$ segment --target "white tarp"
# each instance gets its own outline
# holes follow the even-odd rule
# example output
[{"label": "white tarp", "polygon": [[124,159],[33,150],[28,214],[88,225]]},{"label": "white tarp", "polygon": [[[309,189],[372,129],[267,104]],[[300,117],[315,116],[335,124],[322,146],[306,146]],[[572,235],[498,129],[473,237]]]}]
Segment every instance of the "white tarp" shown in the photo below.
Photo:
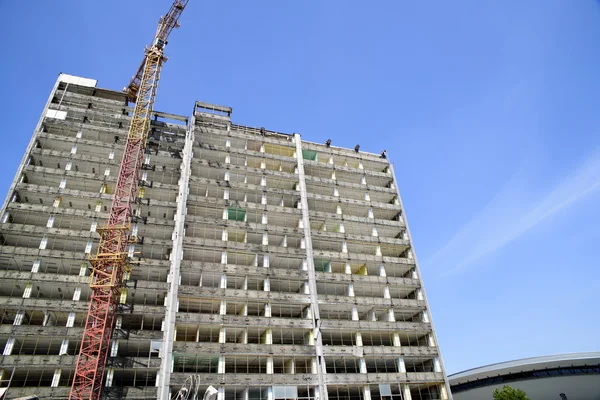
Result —
[{"label": "white tarp", "polygon": [[67,74],[61,73],[59,77],[59,80],[63,82],[68,83],[79,85],[79,86],[96,87],[97,81],[97,80],[86,78],[71,75]]},{"label": "white tarp", "polygon": [[64,120],[66,119],[67,112],[66,111],[62,111],[50,109],[48,109],[46,115],[46,117]]}]

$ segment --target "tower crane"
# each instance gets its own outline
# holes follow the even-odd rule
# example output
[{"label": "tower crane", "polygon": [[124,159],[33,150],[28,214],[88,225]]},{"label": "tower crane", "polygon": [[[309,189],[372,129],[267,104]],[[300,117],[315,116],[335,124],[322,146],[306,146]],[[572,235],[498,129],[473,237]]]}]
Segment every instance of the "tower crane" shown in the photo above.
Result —
[{"label": "tower crane", "polygon": [[108,220],[105,226],[98,230],[100,237],[97,254],[89,259],[91,273],[90,282],[91,292],[90,301],[69,399],[74,400],[96,400],[100,398],[111,337],[114,326],[116,310],[120,299],[125,274],[131,271],[131,261],[128,256],[127,249],[132,240],[130,229],[135,201],[138,193],[148,134],[162,65],[166,60],[163,52],[172,29],[179,27],[179,19],[189,0],[174,0],[167,14],[161,18],[151,46],[145,50],[145,56],[140,66],[125,91],[129,101],[135,104],[117,180]]}]

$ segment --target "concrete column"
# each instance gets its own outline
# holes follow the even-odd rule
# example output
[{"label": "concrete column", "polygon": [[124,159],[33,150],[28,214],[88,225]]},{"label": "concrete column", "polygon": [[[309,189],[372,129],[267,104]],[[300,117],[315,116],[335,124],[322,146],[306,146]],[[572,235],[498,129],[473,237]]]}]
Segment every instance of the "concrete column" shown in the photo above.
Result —
[{"label": "concrete column", "polygon": [[344,253],[348,253],[347,243],[345,239],[342,243],[341,252]]},{"label": "concrete column", "polygon": [[56,368],[54,372],[53,378],[51,383],[51,387],[58,387],[60,381],[62,370],[61,368]]},{"label": "concrete column", "polygon": [[355,332],[354,337],[355,335],[355,346],[360,347],[364,346],[363,345],[362,335],[361,332]]},{"label": "concrete column", "polygon": [[370,387],[369,385],[364,385],[362,389],[363,393],[363,400],[371,400],[371,396]]},{"label": "concrete column", "polygon": [[312,331],[307,332],[305,335],[304,339],[305,345],[309,345],[314,346],[315,344],[314,331],[310,330]]},{"label": "concrete column", "polygon": [[219,334],[219,343],[226,343],[226,328],[224,327],[220,327]]},{"label": "concrete column", "polygon": [[303,309],[303,317],[306,319],[312,319],[312,315],[311,306],[309,305]]},{"label": "concrete column", "polygon": [[242,287],[243,290],[248,290],[248,277],[246,276],[245,275]]},{"label": "concrete column", "polygon": [[246,303],[244,303],[240,311],[240,313],[239,315],[243,316],[247,316],[248,314],[248,304]]},{"label": "concrete column", "polygon": [[354,287],[352,283],[349,283],[347,287],[346,294],[346,296],[353,297],[355,296],[354,289]]},{"label": "concrete column", "polygon": [[247,387],[243,389],[239,395],[239,397],[237,397],[241,400],[249,400],[249,387],[248,389]]},{"label": "concrete column", "polygon": [[44,315],[43,326],[55,326],[56,322],[56,319],[53,313],[49,311],[44,311]]},{"label": "concrete column", "polygon": [[389,308],[388,311],[387,321],[390,322],[395,322],[395,315],[394,310],[393,308]]},{"label": "concrete column", "polygon": [[351,264],[348,262],[346,262],[344,272],[346,274],[352,274],[351,268]]},{"label": "concrete column", "polygon": [[113,339],[112,341],[111,339],[111,346],[110,355],[111,357],[115,357],[118,355],[118,351],[119,343],[117,340]]},{"label": "concrete column", "polygon": [[221,300],[220,303],[220,307],[219,314],[222,315],[226,315],[226,300]]},{"label": "concrete column", "polygon": [[67,339],[63,339],[61,343],[61,346],[59,351],[59,355],[64,355],[68,354],[68,350],[69,340]]},{"label": "concrete column", "polygon": [[274,372],[273,358],[272,356],[268,356],[267,358],[266,369],[266,374],[273,374]]},{"label": "concrete column", "polygon": [[269,278],[265,278],[263,282],[263,291],[268,292],[270,292],[270,280]]},{"label": "concrete column", "polygon": [[359,372],[363,374],[366,374],[367,372],[367,368],[366,363],[363,357],[362,357],[360,358],[359,359]]},{"label": "concrete column", "polygon": [[15,338],[11,338],[8,338],[6,343],[5,344],[2,355],[5,356],[10,356],[12,353],[15,343],[19,344],[18,343]]},{"label": "concrete column", "polygon": [[113,385],[112,386],[114,375],[114,368],[107,368],[106,371],[104,382],[104,386],[107,387],[112,387]]},{"label": "concrete column", "polygon": [[399,357],[397,360],[397,368],[399,373],[406,373],[406,369],[405,362],[403,357]]},{"label": "concrete column", "polygon": [[367,319],[370,321],[376,321],[376,315],[374,311],[375,310],[369,310],[367,315]]},{"label": "concrete column", "polygon": [[[325,378],[326,370],[323,354],[323,345],[317,321],[320,321],[316,284],[316,277],[314,263],[311,230],[309,218],[307,191],[304,168],[304,161],[302,153],[302,143],[299,133],[292,136],[296,146],[296,155],[298,174],[298,178],[300,186],[300,201],[304,231],[304,235],[306,242],[307,270],[309,278],[310,292],[310,299],[312,307],[313,329],[315,333],[315,346],[316,356],[314,359],[314,369],[312,373],[317,374],[319,393],[318,400],[328,400]],[[341,215],[341,209],[338,205],[338,210]]]},{"label": "concrete column", "polygon": [[266,400],[273,400],[273,391],[272,386],[271,386],[267,388],[267,393]]},{"label": "concrete column", "polygon": [[428,343],[429,347],[435,347],[436,345],[434,335],[430,333],[429,335],[428,333]]},{"label": "concrete column", "polygon": [[222,274],[220,278],[220,282],[219,287],[222,289],[226,289],[227,287],[227,276],[226,274]]},{"label": "concrete column", "polygon": [[353,306],[352,309],[351,314],[352,312],[351,317],[353,321],[357,321],[359,320],[359,316],[358,311],[356,306]]},{"label": "concrete column", "polygon": [[224,374],[225,372],[225,359],[223,355],[219,355],[218,360],[218,369],[217,373],[220,374]]},{"label": "concrete column", "polygon": [[219,386],[221,387],[218,387],[217,400],[225,400],[225,388],[223,386]]},{"label": "concrete column", "polygon": [[[26,149],[25,155],[23,157],[20,165],[8,191],[8,193],[14,193],[16,187],[22,178],[23,171],[29,163],[28,164],[27,160],[38,140],[38,136],[42,129],[44,119],[61,81],[61,74],[57,79],[46,103],[41,117],[38,121],[37,125]],[[0,215],[5,215],[7,207],[12,197],[7,195],[0,211]],[[59,205],[55,205],[56,208]]]},{"label": "concrete column", "polygon": [[409,385],[405,384],[403,384],[402,383],[401,388],[402,386],[403,400],[412,400],[412,396],[411,394]]},{"label": "concrete column", "polygon": [[272,328],[267,328],[262,334],[260,340],[261,344],[266,344],[270,345],[273,343],[272,338]]},{"label": "concrete column", "polygon": [[294,359],[290,359],[285,362],[284,370],[286,374],[295,374],[295,364]]},{"label": "concrete column", "polygon": [[318,362],[316,357],[313,357],[311,360],[311,374],[318,374]]},{"label": "concrete column", "polygon": [[271,317],[271,303],[272,302],[268,301],[265,303],[264,312],[264,316],[267,317]]},{"label": "concrete column", "polygon": [[434,359],[434,372],[442,372],[442,370],[439,358],[437,357],[435,358]]},{"label": "concrete column", "polygon": [[440,386],[439,384],[440,395],[440,399],[443,400],[449,400],[448,392],[445,384],[441,384]]},{"label": "concrete column", "polygon": [[248,330],[244,328],[238,336],[237,341],[237,343],[244,344],[248,344]]},{"label": "concrete column", "polygon": [[300,290],[300,293],[306,294],[310,294],[310,286],[308,281],[305,281],[302,286]]},{"label": "concrete column", "polygon": [[422,322],[424,323],[428,323],[430,322],[429,317],[427,310],[424,310],[422,313]]},{"label": "concrete column", "polygon": [[393,346],[397,347],[401,347],[401,343],[400,336],[398,332],[394,332],[393,335]]},{"label": "concrete column", "polygon": [[383,298],[388,299],[392,298],[391,297],[389,285],[385,285],[383,289]]},{"label": "concrete column", "polygon": [[367,218],[370,219],[374,219],[374,213],[372,208],[370,206],[367,213]]},{"label": "concrete column", "polygon": [[[425,310],[423,318],[423,322],[431,323],[432,326],[432,332],[428,335],[429,339],[429,346],[434,347],[437,340],[435,338],[435,329],[432,322],[430,322],[429,318]],[[413,279],[419,279],[420,274],[418,261],[413,253],[414,249],[410,248],[407,252],[407,256],[410,260],[414,258],[416,267],[412,275]],[[392,177],[393,185],[397,193],[399,193],[399,189],[397,184],[397,180],[394,173],[393,167],[390,164],[390,172]],[[406,238],[412,243],[409,226],[405,216],[404,217],[406,224]],[[425,290],[421,287],[423,299],[428,308]],[[404,400],[411,400],[410,392],[408,389],[408,393],[405,393]],[[400,205],[402,210],[404,210],[399,194],[396,203]],[[450,387],[448,387],[446,378],[444,375],[446,391]],[[442,361],[440,357],[440,366],[443,372],[444,369]],[[452,397],[447,391],[446,396]],[[402,216],[400,214],[400,220],[402,220]]]},{"label": "concrete column", "polygon": [[383,264],[379,266],[379,276],[384,277],[386,277],[386,272],[385,267]]}]

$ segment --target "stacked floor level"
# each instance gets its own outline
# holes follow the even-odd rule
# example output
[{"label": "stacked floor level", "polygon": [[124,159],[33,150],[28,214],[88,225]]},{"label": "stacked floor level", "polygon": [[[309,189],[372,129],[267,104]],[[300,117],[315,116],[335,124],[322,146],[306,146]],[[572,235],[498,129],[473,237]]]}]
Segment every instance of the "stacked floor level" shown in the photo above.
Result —
[{"label": "stacked floor level", "polygon": [[[201,396],[210,384],[218,391],[218,399],[448,399],[450,394],[391,163],[378,155],[303,141],[298,133],[290,135],[232,124],[230,108],[197,102],[191,118],[157,112],[152,122],[128,253],[134,269],[125,283],[104,382],[106,398],[170,398],[184,385]],[[94,80],[60,75],[2,209],[0,260],[1,271],[0,380],[10,397],[31,394],[57,399],[68,397],[90,295],[88,257],[96,251],[99,229],[106,219],[132,110],[123,93],[96,88]]]}]

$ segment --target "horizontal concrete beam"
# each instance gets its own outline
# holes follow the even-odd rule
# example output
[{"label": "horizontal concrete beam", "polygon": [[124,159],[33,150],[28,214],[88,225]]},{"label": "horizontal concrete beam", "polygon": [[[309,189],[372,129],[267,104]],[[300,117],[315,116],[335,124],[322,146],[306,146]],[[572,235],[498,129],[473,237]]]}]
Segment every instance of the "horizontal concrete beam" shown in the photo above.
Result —
[{"label": "horizontal concrete beam", "polygon": [[358,384],[400,383],[409,383],[413,384],[420,383],[435,383],[444,384],[444,377],[443,373],[433,373],[376,373],[354,374],[338,374],[326,373],[325,378],[327,384],[333,384],[337,385],[342,384],[349,384],[353,385]]},{"label": "horizontal concrete beam", "polygon": [[406,322],[398,321],[394,322],[380,321],[365,321],[361,320],[357,321],[343,320],[329,320],[323,319],[321,322],[321,329],[326,330],[337,330],[346,331],[350,330],[355,331],[394,331],[426,333],[431,332],[431,326],[429,323],[411,322]]},{"label": "horizontal concrete beam", "polygon": [[177,323],[190,323],[208,325],[212,324],[221,325],[227,327],[282,327],[306,329],[313,329],[312,320],[306,319],[280,318],[273,317],[247,316],[227,315],[191,313],[179,312],[177,315]]},{"label": "horizontal concrete beam", "polygon": [[316,356],[316,350],[314,346],[302,345],[282,345],[226,343],[222,344],[218,343],[188,342],[175,341],[174,346],[174,353],[183,353],[199,355],[209,355],[213,356],[218,354],[227,355],[267,355],[288,356]]},{"label": "horizontal concrete beam", "polygon": [[[192,373],[200,378],[200,382],[214,386],[221,385],[265,386],[272,385],[313,385],[317,383],[318,379],[316,374],[276,374],[270,375],[264,374],[236,374],[230,373],[226,374]],[[186,373],[178,373],[176,372],[171,374],[171,386],[182,385],[192,372]]]},{"label": "horizontal concrete beam", "polygon": [[201,287],[193,286],[179,285],[179,298],[189,298],[202,299],[206,298],[215,299],[222,299],[241,302],[251,300],[266,301],[271,300],[277,302],[286,302],[298,304],[306,304],[310,303],[310,296],[306,294],[279,292],[268,292],[256,290],[226,289]]}]

